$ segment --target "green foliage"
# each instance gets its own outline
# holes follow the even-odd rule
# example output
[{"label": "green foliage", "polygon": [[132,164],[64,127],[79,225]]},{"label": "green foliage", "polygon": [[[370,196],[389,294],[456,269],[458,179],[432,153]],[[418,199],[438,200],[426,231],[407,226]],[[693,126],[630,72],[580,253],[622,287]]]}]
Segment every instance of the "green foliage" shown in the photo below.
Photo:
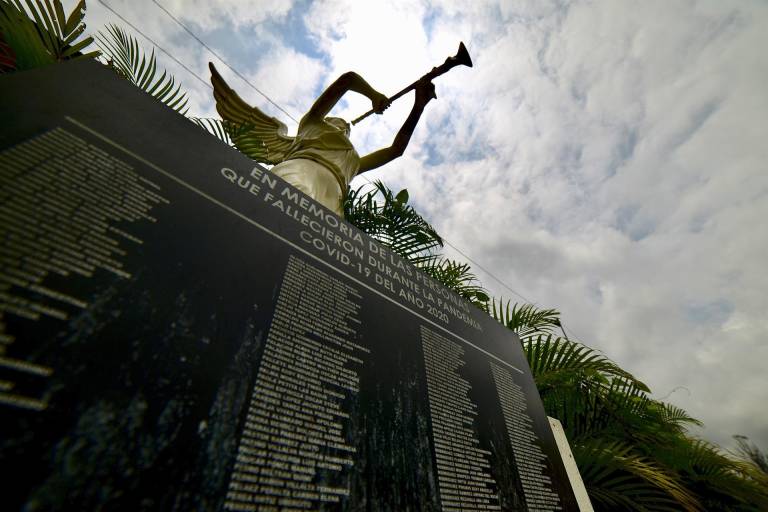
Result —
[{"label": "green foliage", "polygon": [[768,458],[765,453],[760,450],[754,443],[750,442],[746,436],[740,435],[735,435],[734,438],[737,442],[738,446],[738,453],[746,460],[751,462],[759,472],[761,472],[768,478]]},{"label": "green foliage", "polygon": [[161,76],[157,77],[157,66],[154,49],[148,58],[139,46],[137,40],[121,28],[111,24],[106,26],[106,31],[96,34],[97,42],[107,63],[111,67],[121,76],[130,81],[138,87],[181,114],[187,114],[187,95],[176,82],[174,78],[163,69]]},{"label": "green foliage", "polygon": [[485,310],[490,299],[485,290],[481,287],[479,282],[468,264],[437,256],[432,259],[426,261],[417,266],[421,270],[448,288],[454,291],[468,301],[476,305]]},{"label": "green foliage", "polygon": [[703,426],[702,422],[692,417],[684,410],[671,404],[660,402],[654,402],[654,409],[659,415],[659,422],[668,428],[672,428],[675,433],[684,433],[686,429],[687,425],[694,425],[699,427]]},{"label": "green foliage", "polygon": [[614,511],[618,510],[637,511],[702,511],[700,502],[681,483],[674,473],[660,466],[650,459],[634,453],[633,447],[621,442],[593,438],[586,439],[571,448],[593,505],[596,510]]},{"label": "green foliage", "polygon": [[700,439],[690,439],[680,435],[674,443],[666,443],[664,450],[654,455],[661,462],[674,467],[687,487],[700,497],[705,510],[726,510],[758,512],[768,510],[768,488],[765,481],[755,477],[755,465],[728,456],[711,443]]},{"label": "green foliage", "polygon": [[554,309],[539,309],[530,304],[512,304],[508,300],[505,305],[502,300],[497,301],[493,299],[490,313],[492,317],[511,330],[515,332],[523,339],[532,334],[547,333],[553,333],[556,328],[561,328],[558,311]]},{"label": "green foliage", "polygon": [[550,381],[562,381],[562,375],[581,377],[595,377],[606,385],[612,385],[615,379],[630,383],[641,391],[649,391],[646,386],[616,364],[594,350],[579,343],[549,334],[524,336],[521,341],[534,377],[545,385]]},{"label": "green foliage", "polygon": [[[347,221],[351,223],[415,265],[430,264],[435,260],[431,251],[443,245],[442,239],[430,225],[408,203],[408,190],[402,190],[396,195],[379,181],[374,184],[374,190],[364,193],[362,188],[355,190],[349,190],[344,203],[344,215]],[[384,201],[378,201],[376,196],[380,196]]]},{"label": "green foliage", "polygon": [[222,120],[214,118],[202,118],[191,116],[190,120],[206,131],[220,140],[230,146],[235,146],[224,123]]},{"label": "green foliage", "polygon": [[679,407],[651,399],[646,385],[595,350],[555,334],[562,328],[557,310],[538,308],[529,304],[517,305],[493,300],[489,313],[499,322],[518,333],[547,414],[560,420],[570,441],[580,472],[596,510],[677,511],[699,511],[720,510],[747,511],[768,510],[768,487],[756,464],[748,464],[720,453],[714,445],[688,436],[687,427],[702,424]]},{"label": "green foliage", "polygon": [[236,145],[235,140],[239,139],[241,135],[249,131],[253,128],[253,124],[247,123],[237,124],[225,121],[215,118],[204,118],[189,116],[189,119],[207,132],[220,140],[230,146],[239,149]]},{"label": "green foliage", "polygon": [[61,61],[96,57],[98,52],[81,53],[93,40],[91,36],[81,37],[86,27],[83,21],[86,9],[85,1],[81,0],[67,17],[60,0],[0,0],[0,38],[5,44],[0,44],[0,71],[31,69]]}]

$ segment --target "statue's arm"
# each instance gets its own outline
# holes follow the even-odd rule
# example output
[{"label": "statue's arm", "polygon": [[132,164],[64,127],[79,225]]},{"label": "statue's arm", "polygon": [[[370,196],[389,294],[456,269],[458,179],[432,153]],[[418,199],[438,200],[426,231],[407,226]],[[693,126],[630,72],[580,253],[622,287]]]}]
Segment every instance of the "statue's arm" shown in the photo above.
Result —
[{"label": "statue's arm", "polygon": [[383,112],[389,105],[389,101],[387,97],[377,91],[366,82],[361,76],[354,72],[348,72],[343,74],[326,89],[314,103],[302,120],[309,119],[313,119],[317,120],[325,118],[330,111],[346,92],[351,91],[361,94],[367,97],[371,100],[373,109],[378,113]]},{"label": "statue's arm", "polygon": [[401,156],[408,145],[417,124],[427,103],[432,99],[436,98],[434,86],[429,80],[416,86],[415,99],[413,107],[409,115],[395,137],[393,144],[389,147],[375,151],[361,158],[358,174],[377,168]]}]

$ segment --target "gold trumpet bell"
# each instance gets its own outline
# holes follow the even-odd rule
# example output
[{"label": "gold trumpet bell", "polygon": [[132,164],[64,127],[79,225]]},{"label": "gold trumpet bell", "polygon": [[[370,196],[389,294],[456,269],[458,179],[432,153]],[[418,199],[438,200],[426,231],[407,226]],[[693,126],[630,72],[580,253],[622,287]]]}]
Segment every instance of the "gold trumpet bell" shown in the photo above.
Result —
[{"label": "gold trumpet bell", "polygon": [[457,63],[461,65],[465,65],[472,68],[473,64],[471,58],[463,42],[460,42],[459,48],[456,55],[452,59],[456,59]]}]

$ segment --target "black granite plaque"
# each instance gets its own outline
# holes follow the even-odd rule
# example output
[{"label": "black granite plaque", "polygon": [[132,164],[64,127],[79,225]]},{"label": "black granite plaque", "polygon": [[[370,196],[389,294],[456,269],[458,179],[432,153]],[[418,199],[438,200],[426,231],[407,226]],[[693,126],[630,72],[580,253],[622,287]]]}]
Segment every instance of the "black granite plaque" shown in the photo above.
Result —
[{"label": "black granite plaque", "polygon": [[556,446],[516,336],[325,209],[95,62],[78,62],[0,77],[0,234],[2,238],[0,281],[0,457],[4,470],[3,510],[158,510],[171,511],[326,510],[409,511],[504,510],[577,510]]}]

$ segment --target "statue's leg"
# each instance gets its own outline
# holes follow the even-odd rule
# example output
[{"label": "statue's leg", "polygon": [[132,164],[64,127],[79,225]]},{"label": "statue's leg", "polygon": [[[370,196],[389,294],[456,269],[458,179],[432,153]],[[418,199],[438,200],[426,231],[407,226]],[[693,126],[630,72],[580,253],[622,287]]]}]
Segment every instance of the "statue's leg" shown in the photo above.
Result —
[{"label": "statue's leg", "polygon": [[334,212],[339,216],[343,216],[341,191],[339,185],[332,173],[321,164],[312,160],[304,159],[292,159],[281,163],[272,168],[272,172]]}]

